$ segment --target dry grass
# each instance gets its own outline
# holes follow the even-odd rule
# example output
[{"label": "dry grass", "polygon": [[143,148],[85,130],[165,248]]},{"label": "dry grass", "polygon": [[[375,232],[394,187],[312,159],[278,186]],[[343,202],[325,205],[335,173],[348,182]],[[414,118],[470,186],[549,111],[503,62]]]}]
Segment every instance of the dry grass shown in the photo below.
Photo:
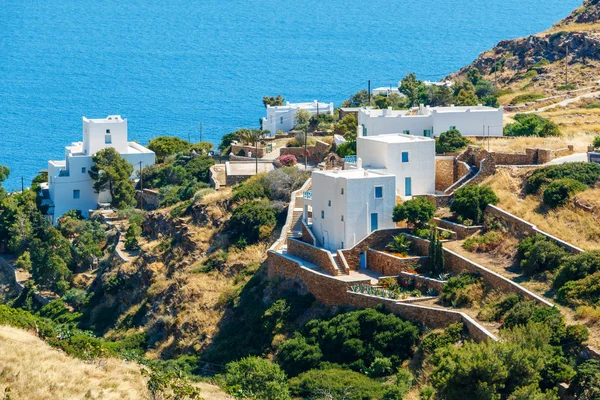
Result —
[{"label": "dry grass", "polygon": [[232,248],[228,253],[227,262],[229,264],[235,264],[242,263],[246,264],[255,263],[261,263],[265,260],[267,251],[269,247],[267,243],[259,243],[254,245],[248,246],[243,249]]},{"label": "dry grass", "polygon": [[580,24],[557,25],[544,32],[539,35],[549,34],[559,32],[596,32],[600,31],[600,23],[584,23]]},{"label": "dry grass", "polygon": [[574,315],[574,319],[582,322],[588,325],[595,325],[600,323],[600,308],[595,306],[581,306],[576,309]]},{"label": "dry grass", "polygon": [[[565,148],[569,145],[573,145],[576,152],[583,152],[587,151],[587,146],[593,142],[594,134],[580,131],[580,133],[568,134],[565,132],[564,136],[558,137],[543,138],[537,137],[519,137],[511,138],[507,137],[499,138],[491,138],[489,141],[491,151],[513,153],[524,153],[526,148],[535,148],[556,149]],[[488,147],[488,140],[478,140],[473,143],[487,149]],[[600,124],[600,109],[598,111],[599,122]]]},{"label": "dry grass", "polygon": [[[488,185],[494,190],[500,199],[499,207],[535,225],[540,229],[584,249],[600,249],[600,226],[598,217],[593,214],[578,208],[571,204],[554,210],[545,210],[541,205],[540,196],[529,196],[522,198],[520,194],[522,186],[522,180],[523,170],[500,169],[494,175],[486,179],[483,184]],[[600,196],[600,189],[590,189],[588,195],[593,196]]]},{"label": "dry grass", "polygon": [[6,388],[10,388],[10,399],[42,400],[51,399],[150,399],[145,380],[141,375],[139,365],[114,359],[99,360],[91,363],[71,358],[65,354],[52,348],[34,335],[22,330],[10,327],[2,326],[0,330],[0,393],[5,393]]}]

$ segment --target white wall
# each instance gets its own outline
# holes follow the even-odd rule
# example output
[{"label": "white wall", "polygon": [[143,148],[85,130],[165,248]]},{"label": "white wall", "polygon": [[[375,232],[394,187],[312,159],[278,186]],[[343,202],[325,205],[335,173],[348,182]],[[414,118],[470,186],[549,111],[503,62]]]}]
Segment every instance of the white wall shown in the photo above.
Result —
[{"label": "white wall", "polygon": [[299,109],[307,110],[312,115],[317,114],[317,110],[321,114],[328,114],[333,115],[334,107],[333,103],[319,103],[317,108],[317,101],[309,103],[291,103],[287,102],[285,106],[267,106],[266,109],[267,117],[262,119],[262,130],[269,130],[271,135],[275,135],[277,131],[282,131],[287,132],[293,129],[296,124],[296,114]]},{"label": "white wall", "polygon": [[[88,119],[83,116],[83,148],[84,154],[92,155],[104,148],[109,147],[113,147],[120,153],[126,153],[128,144],[127,131],[127,119],[124,120],[117,116],[110,116],[111,120],[105,119]],[[107,130],[110,131],[111,143],[106,145],[105,140],[107,134]]]},{"label": "white wall", "polygon": [[[394,143],[390,134],[390,143],[379,141],[372,137],[357,137],[357,156],[362,160],[363,168],[368,169],[382,168],[396,177],[396,194],[407,199],[405,183],[407,177],[411,178],[411,196],[435,193],[435,143],[434,139],[418,138],[405,142]],[[408,162],[402,162],[402,152],[408,152]]]},{"label": "white wall", "polygon": [[455,126],[457,130],[459,130],[463,136],[487,136],[489,127],[490,136],[503,136],[503,109],[493,110],[470,110],[455,113],[449,112],[440,112],[433,109],[431,110],[435,136],[439,136],[441,133],[449,130],[451,126]]},{"label": "white wall", "polygon": [[[391,228],[395,226],[392,220],[392,215],[395,204],[395,181],[393,176],[369,173],[369,177],[347,178],[342,175],[334,177],[326,173],[314,172],[313,176],[312,185],[313,232],[318,241],[322,243],[323,247],[331,251],[339,249],[352,247],[371,232],[371,213],[378,213],[378,229]],[[375,199],[375,186],[383,186],[383,199]],[[323,210],[325,217],[320,217]],[[340,193],[343,187],[344,194]]]}]

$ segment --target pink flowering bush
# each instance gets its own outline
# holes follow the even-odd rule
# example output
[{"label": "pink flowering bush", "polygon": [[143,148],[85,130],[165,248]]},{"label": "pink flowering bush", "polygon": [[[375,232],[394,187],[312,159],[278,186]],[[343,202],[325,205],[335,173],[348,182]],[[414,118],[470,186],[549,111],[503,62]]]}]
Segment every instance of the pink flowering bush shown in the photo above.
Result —
[{"label": "pink flowering bush", "polygon": [[295,156],[293,155],[283,155],[278,159],[282,166],[284,166],[288,167],[293,166],[296,164],[297,164],[297,160]]}]

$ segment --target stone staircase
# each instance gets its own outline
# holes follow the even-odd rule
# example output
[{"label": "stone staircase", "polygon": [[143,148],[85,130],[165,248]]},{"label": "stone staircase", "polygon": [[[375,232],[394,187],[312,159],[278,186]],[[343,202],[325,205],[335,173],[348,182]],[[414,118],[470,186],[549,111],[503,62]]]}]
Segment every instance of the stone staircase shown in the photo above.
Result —
[{"label": "stone staircase", "polygon": [[333,259],[334,261],[334,265],[336,268],[336,274],[334,275],[346,275],[346,272],[342,263],[337,254],[332,254]]},{"label": "stone staircase", "polygon": [[292,214],[292,219],[290,229],[287,234],[288,238],[291,237],[298,237],[302,235],[302,218],[303,214],[304,200],[301,195],[296,197],[294,207]]}]

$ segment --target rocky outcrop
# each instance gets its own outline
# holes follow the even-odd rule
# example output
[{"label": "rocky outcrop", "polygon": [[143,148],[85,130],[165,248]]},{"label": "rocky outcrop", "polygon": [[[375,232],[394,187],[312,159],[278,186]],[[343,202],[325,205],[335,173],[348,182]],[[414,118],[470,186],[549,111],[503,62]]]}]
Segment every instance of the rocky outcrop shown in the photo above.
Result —
[{"label": "rocky outcrop", "polygon": [[585,0],[583,5],[574,11],[566,18],[559,22],[556,26],[560,27],[561,26],[573,24],[593,23],[600,20],[600,0]]},{"label": "rocky outcrop", "polygon": [[167,236],[173,239],[180,244],[183,250],[189,252],[193,252],[197,250],[197,245],[191,234],[188,226],[182,218],[172,218],[167,215],[157,212],[151,212],[143,223],[142,227],[143,233],[151,239],[156,239],[162,236]]}]

